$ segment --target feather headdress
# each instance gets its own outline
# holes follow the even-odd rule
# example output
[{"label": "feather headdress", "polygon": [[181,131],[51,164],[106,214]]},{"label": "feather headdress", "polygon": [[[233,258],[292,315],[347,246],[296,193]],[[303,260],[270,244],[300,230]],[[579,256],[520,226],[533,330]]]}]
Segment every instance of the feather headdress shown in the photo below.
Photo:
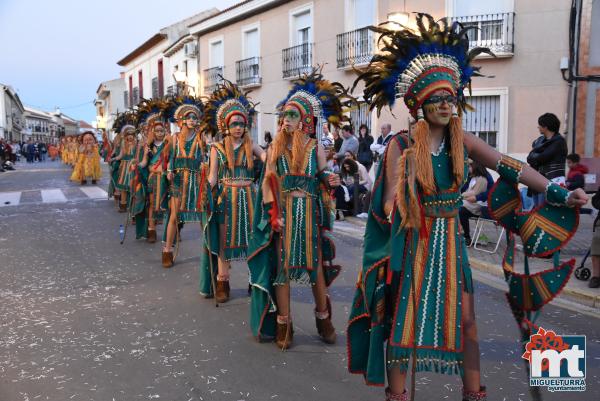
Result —
[{"label": "feather headdress", "polygon": [[143,99],[138,106],[137,111],[137,119],[138,125],[148,124],[152,124],[153,122],[158,121],[165,123],[165,111],[169,108],[170,104],[166,99]]},{"label": "feather headdress", "polygon": [[349,93],[348,89],[338,82],[332,82],[324,79],[321,72],[322,68],[314,68],[310,74],[306,74],[296,81],[288,93],[285,99],[279,103],[277,107],[280,114],[287,105],[293,105],[299,109],[304,129],[308,129],[307,134],[314,134],[315,125],[320,126],[321,123],[328,122],[337,127],[344,121],[349,121],[349,117],[345,114],[356,101]]},{"label": "feather headdress", "polygon": [[131,132],[135,133],[136,120],[137,120],[135,113],[132,111],[128,110],[122,113],[118,113],[113,123],[112,130],[117,133]]},{"label": "feather headdress", "polygon": [[246,123],[247,129],[250,131],[254,116],[256,114],[255,105],[247,96],[248,92],[243,92],[237,85],[223,78],[223,82],[219,84],[206,102],[202,124],[202,130],[206,133],[214,138],[225,134],[230,120],[235,114],[243,117]]},{"label": "feather headdress", "polygon": [[195,97],[189,96],[176,96],[178,97],[173,97],[168,100],[169,105],[166,111],[166,114],[170,121],[174,123],[182,118],[190,112],[195,113],[199,120],[202,118],[204,110],[204,106],[201,99]]},{"label": "feather headdress", "polygon": [[353,89],[360,80],[365,82],[364,97],[372,109],[376,108],[379,114],[384,106],[392,107],[398,97],[403,97],[406,105],[415,119],[424,101],[437,90],[446,89],[458,98],[459,113],[468,108],[463,90],[470,85],[472,76],[481,76],[478,67],[472,65],[474,58],[483,53],[494,56],[489,49],[480,47],[469,49],[468,33],[473,27],[464,27],[458,22],[449,23],[447,19],[443,18],[436,22],[429,14],[418,13],[416,21],[417,31],[404,27],[399,30],[392,30],[381,27],[370,28],[380,34],[381,53],[373,56],[367,70],[356,79]]}]

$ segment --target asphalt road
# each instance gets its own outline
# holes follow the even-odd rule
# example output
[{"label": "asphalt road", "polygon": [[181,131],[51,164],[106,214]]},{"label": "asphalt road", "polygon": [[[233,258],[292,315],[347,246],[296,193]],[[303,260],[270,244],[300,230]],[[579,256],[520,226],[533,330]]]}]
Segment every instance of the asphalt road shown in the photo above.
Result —
[{"label": "asphalt road", "polygon": [[[338,332],[338,343],[330,347],[319,341],[314,323],[311,289],[297,286],[293,289],[294,347],[283,354],[272,344],[259,344],[252,338],[248,325],[247,271],[244,265],[236,264],[232,272],[232,301],[218,308],[197,293],[199,227],[185,226],[177,264],[170,270],[160,266],[161,243],[151,245],[129,236],[124,246],[119,245],[118,227],[125,219],[108,200],[89,196],[67,180],[68,171],[57,163],[18,167],[36,170],[0,173],[0,195],[24,191],[18,204],[0,205],[0,401],[35,400],[109,400],[182,400],[267,401],[384,400],[383,389],[364,386],[362,377],[347,373],[345,326],[362,251],[360,237],[336,234],[338,260],[345,269],[332,288],[333,319]],[[529,400],[529,384],[517,339],[518,332],[501,290],[476,282],[476,313],[480,337],[483,382],[488,388],[489,400]],[[549,304],[538,323],[561,334],[587,334],[587,391],[583,393],[552,393],[542,390],[544,400],[600,400],[600,320]],[[417,400],[460,400],[460,378],[420,372],[417,376]],[[65,196],[55,203],[35,189],[60,190]],[[107,188],[105,178],[98,185]]]}]

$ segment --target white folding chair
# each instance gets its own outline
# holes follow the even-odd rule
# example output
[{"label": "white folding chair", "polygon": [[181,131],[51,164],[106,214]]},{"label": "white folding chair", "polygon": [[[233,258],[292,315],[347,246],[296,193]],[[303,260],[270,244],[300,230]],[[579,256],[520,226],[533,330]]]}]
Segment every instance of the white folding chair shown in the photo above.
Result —
[{"label": "white folding chair", "polygon": [[473,248],[478,250],[492,254],[492,253],[496,253],[499,247],[501,241],[505,232],[505,228],[500,226],[501,230],[496,241],[496,244],[493,250],[483,249],[485,248],[478,247],[479,242],[483,229],[485,223],[490,223],[494,225],[498,233],[499,224],[496,221],[479,217],[477,220],[474,234],[473,239],[471,244]]}]

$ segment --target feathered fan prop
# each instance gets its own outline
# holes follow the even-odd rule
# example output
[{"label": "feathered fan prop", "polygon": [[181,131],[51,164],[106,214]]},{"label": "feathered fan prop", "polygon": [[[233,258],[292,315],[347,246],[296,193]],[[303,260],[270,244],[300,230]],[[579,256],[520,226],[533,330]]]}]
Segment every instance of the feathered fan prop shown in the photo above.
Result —
[{"label": "feathered fan prop", "polygon": [[463,89],[470,86],[472,76],[481,76],[478,67],[472,65],[473,60],[480,54],[494,55],[488,48],[476,47],[470,50],[468,34],[475,27],[464,27],[458,22],[449,23],[445,17],[436,22],[429,14],[418,13],[416,20],[418,31],[403,27],[399,30],[390,30],[381,26],[370,28],[375,32],[381,35],[378,41],[382,53],[374,55],[366,71],[358,76],[352,89],[361,81],[365,82],[364,97],[372,110],[377,108],[378,116],[385,105],[392,109],[397,97],[403,97],[408,108],[414,116],[431,90],[435,89],[431,82],[448,81],[458,99],[459,113],[471,107],[467,106]]}]

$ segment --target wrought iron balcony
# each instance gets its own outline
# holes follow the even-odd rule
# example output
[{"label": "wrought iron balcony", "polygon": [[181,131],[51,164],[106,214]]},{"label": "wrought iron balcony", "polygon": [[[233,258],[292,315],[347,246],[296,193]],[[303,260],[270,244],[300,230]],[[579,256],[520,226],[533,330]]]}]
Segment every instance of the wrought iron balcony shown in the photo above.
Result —
[{"label": "wrought iron balcony", "polygon": [[247,59],[236,61],[236,81],[239,86],[256,86],[260,85],[262,80],[260,72],[260,57],[252,57]]},{"label": "wrought iron balcony", "polygon": [[208,95],[213,92],[218,84],[222,82],[223,76],[223,67],[212,67],[214,68],[204,69],[204,94]]},{"label": "wrought iron balcony", "polygon": [[359,65],[363,65],[367,64],[375,53],[376,47],[375,38],[376,36],[374,32],[369,29],[371,27],[366,27],[337,35],[337,68],[344,68]]},{"label": "wrought iron balcony", "polygon": [[177,86],[175,85],[171,85],[167,87],[166,95],[168,96],[172,96],[177,94]]},{"label": "wrought iron balcony", "polygon": [[456,17],[450,19],[453,21],[458,21],[465,27],[471,27],[476,28],[469,31],[470,47],[487,47],[494,53],[499,56],[512,56],[514,52],[514,23],[515,13],[503,13]]},{"label": "wrought iron balcony", "polygon": [[289,78],[302,75],[303,74],[308,73],[312,70],[313,50],[313,44],[309,43],[303,44],[284,49],[282,52],[282,66],[283,78]]}]

